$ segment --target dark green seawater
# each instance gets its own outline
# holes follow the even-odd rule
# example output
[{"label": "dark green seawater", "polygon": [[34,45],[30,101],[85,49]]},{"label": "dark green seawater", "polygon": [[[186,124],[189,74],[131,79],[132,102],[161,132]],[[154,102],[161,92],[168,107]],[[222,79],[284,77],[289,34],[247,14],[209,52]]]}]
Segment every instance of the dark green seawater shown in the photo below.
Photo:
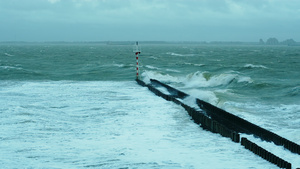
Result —
[{"label": "dark green seawater", "polygon": [[[172,83],[176,86],[187,88],[210,90],[214,91],[223,89],[229,91],[229,95],[219,93],[220,97],[237,99],[260,100],[275,104],[282,103],[300,104],[300,47],[278,46],[251,46],[243,45],[239,46],[217,45],[177,44],[142,44],[142,53],[139,57],[141,78],[156,78],[168,83]],[[18,44],[12,43],[8,44],[2,43],[0,46],[0,79],[16,81],[47,80],[103,81],[127,81],[134,80],[135,76],[135,58],[132,45],[111,45],[88,43],[38,43]]]},{"label": "dark green seawater", "polygon": [[81,43],[83,44],[43,44],[19,44],[1,45],[0,49],[1,51],[1,61],[0,65],[1,77],[2,80],[74,80],[78,81],[95,80],[130,80],[130,68],[133,69],[132,66],[134,61],[134,57],[131,57],[132,51],[131,47],[125,46],[93,45]]}]

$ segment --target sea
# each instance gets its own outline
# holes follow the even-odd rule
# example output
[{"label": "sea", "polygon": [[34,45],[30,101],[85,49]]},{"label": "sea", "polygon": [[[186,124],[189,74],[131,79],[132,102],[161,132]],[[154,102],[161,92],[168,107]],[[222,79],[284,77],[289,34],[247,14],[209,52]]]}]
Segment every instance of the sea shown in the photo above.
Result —
[{"label": "sea", "polygon": [[[1,42],[0,49],[0,168],[120,168],[124,169],[147,168],[153,169],[164,168],[176,169],[180,168],[199,169],[271,169],[279,167],[257,156],[239,144],[233,142],[229,139],[205,130],[193,122],[185,110],[180,106],[156,96],[145,87],[139,86],[136,82],[136,57],[133,51],[135,42],[119,43],[100,43],[76,42],[72,43],[54,42],[27,43],[15,42]],[[187,93],[193,97],[203,100],[275,133],[300,145],[300,46],[273,46],[249,44],[210,44],[181,42],[177,43],[140,43],[141,53],[139,57],[139,78],[147,83],[153,78]],[[292,164],[292,168],[300,167],[300,156],[272,143],[266,142],[249,135],[248,138]]]}]

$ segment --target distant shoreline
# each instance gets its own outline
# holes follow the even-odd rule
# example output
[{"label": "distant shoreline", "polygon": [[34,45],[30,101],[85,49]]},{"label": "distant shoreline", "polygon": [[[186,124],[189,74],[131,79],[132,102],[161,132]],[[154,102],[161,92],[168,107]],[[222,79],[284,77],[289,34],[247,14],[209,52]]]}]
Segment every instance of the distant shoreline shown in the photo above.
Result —
[{"label": "distant shoreline", "polygon": [[[295,44],[289,45],[280,43],[276,44],[261,44],[258,42],[251,42],[231,41],[208,41],[210,42],[204,41],[138,41],[142,44],[186,44],[205,45],[248,45],[267,46],[300,46],[300,42],[295,42]],[[112,45],[131,45],[135,44],[136,41],[0,41],[0,44],[93,44]]]}]

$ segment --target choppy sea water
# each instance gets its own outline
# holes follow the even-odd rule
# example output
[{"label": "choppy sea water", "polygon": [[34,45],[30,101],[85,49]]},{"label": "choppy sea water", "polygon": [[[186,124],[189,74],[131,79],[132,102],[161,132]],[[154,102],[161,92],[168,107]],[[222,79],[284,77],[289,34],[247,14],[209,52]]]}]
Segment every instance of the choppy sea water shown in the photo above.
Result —
[{"label": "choppy sea water", "polygon": [[[203,130],[191,121],[184,109],[179,106],[155,96],[145,88],[139,86],[134,82],[135,74],[135,59],[131,45],[109,45],[84,43],[56,44],[41,43],[37,44],[4,44],[0,44],[0,102],[2,106],[0,110],[1,118],[0,146],[2,153],[0,164],[6,168],[83,168],[87,167],[98,168],[274,168],[277,167],[246,150],[240,145],[220,136]],[[213,104],[300,144],[300,82],[299,78],[300,62],[300,47],[268,46],[229,46],[186,44],[144,44],[142,48],[142,53],[139,58],[141,79],[147,81],[151,78],[158,79],[190,94]],[[295,167],[299,167],[299,156],[287,153],[280,146],[276,152]]]}]

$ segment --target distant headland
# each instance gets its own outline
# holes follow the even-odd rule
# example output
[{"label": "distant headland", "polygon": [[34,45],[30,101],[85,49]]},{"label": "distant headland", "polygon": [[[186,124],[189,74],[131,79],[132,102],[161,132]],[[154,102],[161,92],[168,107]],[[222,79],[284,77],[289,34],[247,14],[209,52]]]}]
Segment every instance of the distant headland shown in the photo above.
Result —
[{"label": "distant headland", "polygon": [[[151,41],[144,40],[140,40],[141,44],[185,44],[206,45],[246,45],[275,46],[300,46],[300,42],[298,42],[292,39],[288,39],[283,41],[280,41],[276,38],[268,38],[265,42],[263,39],[259,39],[259,40],[255,42],[239,41],[185,41],[187,40],[179,41],[167,41],[169,40],[163,41],[158,41],[150,40]],[[0,41],[0,45],[7,44],[62,44],[85,44],[116,45],[130,45],[135,44],[136,41],[129,40],[127,41],[110,41],[104,40],[106,41],[45,41],[41,42],[19,41]]]},{"label": "distant headland", "polygon": [[295,41],[296,40],[290,39],[288,39],[281,42],[279,42],[277,38],[269,38],[265,43],[262,38],[261,40],[260,38],[259,43],[261,45],[280,45],[295,46],[299,46],[300,44],[300,43]]}]

